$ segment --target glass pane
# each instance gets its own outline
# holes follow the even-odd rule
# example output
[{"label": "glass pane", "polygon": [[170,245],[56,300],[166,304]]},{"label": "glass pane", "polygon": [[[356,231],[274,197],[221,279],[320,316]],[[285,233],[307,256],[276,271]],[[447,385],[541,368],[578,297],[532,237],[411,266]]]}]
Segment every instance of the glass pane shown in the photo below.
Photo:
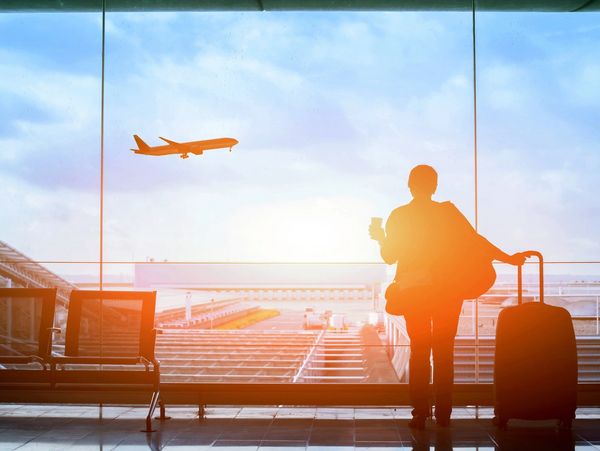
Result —
[{"label": "glass pane", "polygon": [[[0,286],[37,288],[58,287],[55,325],[64,329],[66,318],[65,308],[71,291],[84,274],[97,280],[98,264],[65,264],[72,261],[97,261],[99,245],[99,188],[101,61],[101,28],[100,13],[25,13],[2,14],[0,29],[0,138],[3,150],[0,155],[0,196],[3,200],[0,227]],[[62,335],[56,334],[54,343],[56,352],[63,352]],[[61,262],[52,265],[46,261]]]},{"label": "glass pane", "polygon": [[[392,276],[383,264],[269,265],[264,262],[380,262],[377,246],[367,235],[370,216],[383,216],[412,197],[406,187],[409,170],[418,163],[432,164],[441,176],[437,200],[452,200],[468,217],[473,219],[471,15],[467,13],[134,13],[112,12],[108,1],[107,82],[106,227],[106,260],[136,261],[131,282],[139,289],[158,289],[157,324],[164,332],[157,337],[157,352],[164,381],[398,382],[392,359],[401,366],[393,350],[408,343],[390,345],[385,328],[382,292]],[[228,136],[239,141],[230,155],[226,148],[195,155],[185,143]],[[175,155],[151,156],[145,145],[173,151]],[[252,261],[258,264],[238,265],[208,264],[212,262]],[[371,371],[368,363],[384,361],[386,367]]]},{"label": "glass pane", "polygon": [[99,13],[3,13],[0,29],[0,140],[3,149],[0,155],[0,196],[2,200],[1,239],[29,257],[40,260],[97,260],[99,239],[99,188],[101,32]]},{"label": "glass pane", "polygon": [[[600,42],[597,13],[558,14],[550,13],[502,13],[482,12],[477,14],[479,141],[480,173],[480,222],[483,233],[508,252],[530,249],[541,250],[546,260],[545,303],[566,308],[572,316],[578,345],[579,377],[580,382],[599,381],[600,375],[595,360],[599,330],[598,304],[600,272],[598,265],[582,263],[598,258],[600,248],[597,233],[600,222],[598,197],[600,160],[600,131],[595,120],[600,106],[600,73],[598,69]],[[526,265],[524,277],[524,302],[539,301],[538,267]],[[516,293],[514,269],[501,268],[502,276],[513,282],[503,287],[512,291],[502,305],[516,304]],[[574,264],[557,264],[570,261]]]},{"label": "glass pane", "polygon": [[[206,260],[357,261],[378,256],[364,229],[372,214],[386,215],[396,206],[411,199],[405,182],[412,166],[423,161],[434,165],[440,173],[439,200],[451,199],[472,218],[472,118],[470,15],[461,13],[427,14],[393,13],[260,13],[111,13],[107,15],[112,32],[107,39],[107,124],[106,216],[112,226],[106,229],[107,259]],[[178,155],[150,156],[129,151],[138,147],[132,135],[137,134],[150,146],[167,145],[158,136],[180,142],[230,136],[241,141],[231,152],[213,150],[181,160]],[[151,200],[152,208],[139,201],[141,195]]]},{"label": "glass pane", "polygon": [[597,231],[600,225],[598,191],[600,187],[600,131],[596,120],[600,103],[600,80],[598,65],[600,54],[600,33],[597,28],[598,15],[590,13],[566,14],[538,13],[478,13],[478,60],[479,144],[481,171],[480,196],[481,230],[508,251],[533,248],[541,250],[548,261],[594,260],[600,253]]},{"label": "glass pane", "polygon": [[38,355],[38,342],[43,299],[39,298],[9,297],[0,297],[0,356],[29,356]]}]

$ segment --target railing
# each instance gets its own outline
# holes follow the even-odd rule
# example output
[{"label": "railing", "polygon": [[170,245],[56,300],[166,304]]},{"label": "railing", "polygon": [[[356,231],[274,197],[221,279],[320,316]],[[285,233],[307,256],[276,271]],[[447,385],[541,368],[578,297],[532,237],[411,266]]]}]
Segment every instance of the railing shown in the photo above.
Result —
[{"label": "railing", "polygon": [[[584,303],[586,298],[593,307],[590,311],[591,314],[581,314],[571,311],[571,316],[574,322],[575,332],[577,336],[588,336],[593,335],[600,336],[600,294],[582,294],[578,295],[574,294],[550,295],[546,292],[544,302],[550,305],[564,306],[561,302],[556,302],[556,299],[577,299]],[[483,336],[491,336],[495,335],[495,327],[499,311],[504,306],[498,306],[496,313],[491,315],[483,314],[476,315],[475,302],[478,302],[480,312],[482,305],[488,305],[486,301],[492,299],[500,299],[511,298],[514,296],[488,294],[477,300],[467,300],[464,302],[463,309],[461,316],[465,323],[470,321],[472,329],[471,334],[462,333],[462,335],[475,335],[475,329],[477,326],[480,330],[479,334]],[[524,301],[538,302],[540,294],[536,292],[524,294]],[[584,322],[582,321],[591,322],[592,328],[588,328],[578,327],[577,322]]]},{"label": "railing", "polygon": [[[241,343],[230,338],[260,333],[258,330],[231,331],[220,343],[212,342],[204,344],[208,337],[203,331],[183,345],[175,340],[168,341],[169,334],[158,336],[157,352],[165,360],[163,378],[170,381],[183,380],[197,381],[212,380],[235,381],[239,382],[267,380],[294,383],[330,381],[325,375],[321,379],[310,369],[316,347],[311,348],[278,338],[275,330],[263,332],[263,343]],[[134,265],[146,266],[161,265],[168,267],[179,265],[201,267],[209,265],[227,268],[231,264],[242,265],[244,269],[271,268],[279,265],[296,274],[294,285],[284,286],[280,283],[269,284],[259,279],[254,287],[249,284],[236,284],[234,280],[224,284],[207,283],[191,287],[195,296],[211,299],[211,289],[227,297],[231,295],[239,299],[251,299],[251,303],[270,308],[278,304],[293,305],[298,313],[307,305],[326,305],[346,314],[352,322],[358,323],[362,317],[366,323],[368,311],[382,311],[384,304],[382,293],[390,274],[383,272],[386,277],[374,281],[372,276],[378,272],[365,271],[369,274],[361,283],[360,271],[356,273],[356,277],[345,284],[338,280],[329,285],[324,282],[318,285],[300,282],[309,263],[283,262],[155,262],[113,261],[103,263],[107,269],[118,268],[131,274],[131,284],[129,288],[133,288]],[[487,355],[478,356],[482,348],[486,354],[489,340],[494,334],[497,315],[502,307],[500,301],[516,297],[516,288],[509,278],[501,277],[491,293],[476,301],[465,301],[459,331],[458,341],[474,350],[475,362],[474,376],[476,381],[486,381],[489,361]],[[574,312],[573,318],[579,338],[600,337],[600,284],[591,282],[587,285],[571,281],[560,283],[550,280],[546,287],[546,302],[552,304],[557,298],[566,302],[585,301],[590,310],[580,314]],[[407,382],[406,366],[409,354],[409,340],[401,318],[386,317],[383,342],[388,352],[389,360],[401,382]],[[185,286],[171,287],[165,284],[155,287],[159,292],[159,309],[161,296],[170,303],[166,308],[184,309],[186,293],[191,289]],[[98,261],[42,261],[35,264],[52,266],[52,271],[59,274],[73,274],[73,270],[66,268],[90,266],[90,273],[97,269]],[[320,272],[326,274],[326,268],[343,268],[355,270],[374,267],[385,268],[383,264],[370,262],[319,263]],[[358,380],[359,376],[346,376],[357,369],[363,357],[355,356],[347,369],[339,369],[339,373],[331,382],[342,381],[345,376]],[[534,300],[537,296],[537,285],[525,283],[525,299]],[[190,377],[196,368],[211,369],[207,374]],[[295,330],[289,329],[287,337],[303,335],[300,326]],[[286,358],[286,354],[294,350],[300,351],[301,357]],[[110,285],[109,271],[105,270],[105,284]],[[597,344],[591,341],[586,345],[591,352]],[[580,262],[587,265],[596,264],[600,270],[600,262]],[[593,368],[593,357],[588,357],[588,367]],[[17,265],[25,263],[12,261],[7,263]],[[118,289],[126,289],[122,280]],[[193,333],[188,330],[182,330],[184,335]],[[600,368],[596,380],[600,381]],[[251,296],[239,295],[250,292]],[[277,325],[282,329],[289,326]],[[561,265],[567,262],[553,262]],[[182,346],[177,353],[176,346]]]},{"label": "railing", "polygon": [[403,318],[386,315],[385,323],[386,325],[386,334],[388,346],[388,353],[394,369],[400,381],[407,382],[408,378],[407,368],[410,355],[409,347],[410,341]]},{"label": "railing", "polygon": [[311,347],[306,355],[302,364],[294,376],[292,382],[296,383],[300,381],[303,376],[303,373],[309,369],[316,351],[321,343],[322,342],[325,332],[323,329],[316,338],[314,343]]}]

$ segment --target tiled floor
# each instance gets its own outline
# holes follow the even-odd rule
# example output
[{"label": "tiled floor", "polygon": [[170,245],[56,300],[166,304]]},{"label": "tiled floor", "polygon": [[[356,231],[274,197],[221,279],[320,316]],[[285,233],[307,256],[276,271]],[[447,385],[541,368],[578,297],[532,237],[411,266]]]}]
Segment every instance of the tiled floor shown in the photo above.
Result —
[{"label": "tiled floor", "polygon": [[451,450],[600,450],[600,409],[580,409],[572,431],[567,432],[556,429],[551,422],[512,422],[506,431],[499,431],[490,424],[491,411],[487,409],[455,409],[452,427],[439,429],[431,422],[423,432],[414,433],[407,426],[409,409],[294,408],[228,408],[216,407],[207,409],[207,417],[200,422],[193,408],[169,408],[168,413],[173,418],[163,422],[155,421],[158,430],[151,434],[142,433],[144,409],[127,407],[103,407],[100,421],[98,406],[62,406],[0,405],[0,450],[65,450],[127,450],[160,449],[182,451],[215,448],[221,451],[286,450],[350,450],[354,449]]}]

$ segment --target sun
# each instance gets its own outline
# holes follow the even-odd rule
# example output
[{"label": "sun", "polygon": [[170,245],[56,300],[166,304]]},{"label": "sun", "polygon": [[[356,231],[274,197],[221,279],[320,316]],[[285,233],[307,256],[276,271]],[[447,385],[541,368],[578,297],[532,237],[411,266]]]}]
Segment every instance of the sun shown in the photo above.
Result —
[{"label": "sun", "polygon": [[362,260],[373,254],[367,250],[372,247],[367,234],[369,219],[364,203],[352,198],[313,198],[284,203],[264,203],[243,208],[233,216],[232,225],[237,231],[236,240],[246,255],[252,255],[254,259],[268,261],[308,262]]}]

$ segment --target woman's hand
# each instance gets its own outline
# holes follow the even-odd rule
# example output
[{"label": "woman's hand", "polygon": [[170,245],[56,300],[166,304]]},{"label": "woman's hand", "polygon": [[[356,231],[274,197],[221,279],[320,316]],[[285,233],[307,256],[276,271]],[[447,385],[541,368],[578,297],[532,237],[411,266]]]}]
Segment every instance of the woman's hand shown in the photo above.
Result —
[{"label": "woman's hand", "polygon": [[369,234],[371,238],[372,239],[381,242],[385,240],[385,232],[381,226],[376,226],[378,225],[371,224],[369,228]]},{"label": "woman's hand", "polygon": [[526,259],[526,257],[525,253],[521,252],[520,253],[516,253],[510,256],[509,257],[506,261],[506,263],[508,263],[512,265],[519,266],[523,265]]}]

